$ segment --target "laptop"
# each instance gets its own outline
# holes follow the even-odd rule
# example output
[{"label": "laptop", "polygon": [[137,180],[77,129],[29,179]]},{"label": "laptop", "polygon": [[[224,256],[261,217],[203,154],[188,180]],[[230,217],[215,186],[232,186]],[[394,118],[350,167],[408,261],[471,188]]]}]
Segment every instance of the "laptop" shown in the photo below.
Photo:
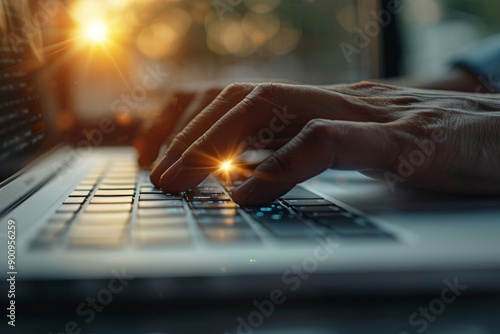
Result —
[{"label": "laptop", "polygon": [[[85,300],[88,295],[103,291],[97,298],[103,302],[112,297],[132,301],[156,300],[167,295],[171,298],[247,296],[268,298],[277,304],[290,294],[361,293],[409,293],[441,288],[448,284],[465,285],[474,291],[498,292],[500,285],[500,209],[498,197],[464,197],[404,188],[392,189],[382,182],[369,179],[355,172],[328,171],[298,186],[268,205],[242,208],[232,201],[230,191],[233,185],[211,176],[197,187],[182,193],[165,193],[151,184],[148,171],[139,169],[135,151],[130,147],[103,147],[93,144],[110,130],[113,124],[103,122],[88,141],[72,146],[64,141],[65,135],[58,125],[56,99],[47,82],[43,60],[37,57],[29,43],[13,47],[3,28],[0,87],[1,164],[0,205],[0,240],[2,251],[1,269],[9,279],[1,284],[2,292],[14,290],[9,296],[10,301],[40,304]],[[38,67],[26,68],[26,59],[39,59]]]}]

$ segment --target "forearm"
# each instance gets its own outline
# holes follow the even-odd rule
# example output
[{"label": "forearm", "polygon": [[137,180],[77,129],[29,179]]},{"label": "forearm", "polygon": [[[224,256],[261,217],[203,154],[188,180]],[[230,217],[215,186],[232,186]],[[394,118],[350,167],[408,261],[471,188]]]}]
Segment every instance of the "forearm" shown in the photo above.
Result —
[{"label": "forearm", "polygon": [[397,79],[392,83],[409,87],[425,89],[442,90],[462,92],[485,93],[492,93],[492,89],[488,85],[487,81],[467,70],[456,67],[454,67],[444,74],[436,78],[426,80],[420,79],[415,79],[407,78]]},{"label": "forearm", "polygon": [[[477,76],[470,72],[460,68],[456,67],[451,69],[447,72],[435,78],[402,77],[387,79],[380,79],[370,80],[370,81],[405,87],[436,90],[464,92],[481,93],[492,93],[492,89],[488,86],[488,82],[479,76]],[[326,85],[322,88],[330,89],[334,89],[339,85]]]}]

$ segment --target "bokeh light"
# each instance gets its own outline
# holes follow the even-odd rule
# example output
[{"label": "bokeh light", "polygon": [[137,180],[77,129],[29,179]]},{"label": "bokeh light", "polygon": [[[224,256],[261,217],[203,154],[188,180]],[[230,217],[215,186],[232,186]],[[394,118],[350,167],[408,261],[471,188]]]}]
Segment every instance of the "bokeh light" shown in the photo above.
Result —
[{"label": "bokeh light", "polygon": [[292,52],[298,45],[301,39],[302,34],[300,30],[290,23],[286,21],[282,21],[280,29],[273,38],[270,39],[267,45],[269,51],[274,54],[279,55],[284,55]]},{"label": "bokeh light", "polygon": [[160,59],[172,55],[176,52],[179,45],[179,34],[171,26],[165,23],[156,23],[142,29],[138,36],[136,41],[138,49],[145,55],[154,59]]},{"label": "bokeh light", "polygon": [[140,52],[150,58],[157,59],[167,58],[176,54],[180,47],[183,39],[186,35],[192,23],[191,16],[184,10],[180,8],[172,8],[158,16],[153,23],[143,28],[139,33],[136,39],[136,44]]},{"label": "bokeh light", "polygon": [[245,5],[253,12],[262,14],[271,12],[272,11],[277,7],[279,6],[280,2],[280,0],[245,0]]},{"label": "bokeh light", "polygon": [[254,45],[259,46],[263,45],[275,35],[278,31],[280,27],[280,19],[275,13],[259,14],[251,12],[247,12],[243,18],[241,24],[242,28],[245,33],[251,40]]}]

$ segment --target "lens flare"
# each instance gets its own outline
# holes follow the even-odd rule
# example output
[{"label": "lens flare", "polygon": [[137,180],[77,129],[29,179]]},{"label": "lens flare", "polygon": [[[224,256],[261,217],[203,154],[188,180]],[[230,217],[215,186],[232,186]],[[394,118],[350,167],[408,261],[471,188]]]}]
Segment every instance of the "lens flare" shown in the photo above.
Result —
[{"label": "lens flare", "polygon": [[90,22],[85,28],[85,35],[87,39],[94,43],[102,43],[107,40],[108,33],[107,26],[102,22]]},{"label": "lens flare", "polygon": [[221,164],[220,168],[222,171],[227,172],[231,171],[231,170],[233,167],[231,162],[229,161],[225,161]]}]

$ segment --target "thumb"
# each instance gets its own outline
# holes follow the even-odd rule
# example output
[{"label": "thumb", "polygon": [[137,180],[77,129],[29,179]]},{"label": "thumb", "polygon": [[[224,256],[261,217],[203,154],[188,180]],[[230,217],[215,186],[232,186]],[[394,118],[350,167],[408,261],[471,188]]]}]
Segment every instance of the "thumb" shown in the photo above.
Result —
[{"label": "thumb", "polygon": [[257,205],[270,202],[288,191],[296,185],[320,173],[328,168],[351,170],[381,170],[389,168],[399,154],[399,141],[393,138],[392,132],[386,124],[339,121],[316,119],[309,122],[296,137],[261,163],[247,181],[233,191],[232,196],[235,201],[243,205]]}]

